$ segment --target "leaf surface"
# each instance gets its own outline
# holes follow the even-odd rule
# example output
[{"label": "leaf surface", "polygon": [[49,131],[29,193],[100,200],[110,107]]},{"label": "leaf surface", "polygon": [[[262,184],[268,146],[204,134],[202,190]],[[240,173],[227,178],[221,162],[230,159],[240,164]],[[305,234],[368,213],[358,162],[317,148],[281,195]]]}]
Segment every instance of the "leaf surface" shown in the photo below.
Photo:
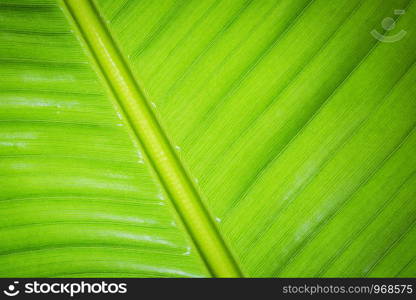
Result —
[{"label": "leaf surface", "polygon": [[0,8],[2,46],[0,50],[1,63],[0,96],[0,164],[1,168],[0,195],[0,237],[0,275],[9,277],[102,276],[190,277],[210,275],[171,205],[169,198],[161,187],[120,112],[112,102],[109,91],[98,77],[61,9],[55,2],[2,1]]},{"label": "leaf surface", "polygon": [[[203,247],[204,239],[219,238],[245,276],[256,277],[360,277],[412,277],[416,271],[415,249],[416,229],[415,177],[416,67],[416,2],[411,0],[299,0],[287,1],[233,0],[93,1],[96,15],[102,23],[95,26],[108,30],[111,45],[96,46],[88,35],[87,20],[74,17],[80,31],[70,22],[65,4],[40,1],[1,1],[0,12],[2,20],[1,39],[8,44],[0,49],[1,121],[1,168],[6,179],[0,183],[2,232],[8,242],[1,246],[0,262],[3,276],[39,274],[54,276],[70,274],[140,276],[215,276],[216,249]],[[121,78],[130,76],[142,94],[138,95],[147,104],[168,144],[168,169],[163,169],[152,150],[157,149],[160,139],[153,146],[146,142],[149,133],[135,130],[134,110],[124,105],[114,76],[121,67],[107,70],[96,51],[113,46],[126,72]],[[196,188],[187,207],[178,201],[181,184]],[[370,33],[374,30],[385,36],[404,36],[394,43],[381,42]],[[210,226],[211,220],[218,229],[204,237],[197,226]],[[200,200],[207,210],[197,216],[188,214]],[[166,173],[177,163],[181,171],[171,178]],[[395,28],[386,28],[385,17],[393,17]],[[183,175],[184,181],[173,179]]]}]

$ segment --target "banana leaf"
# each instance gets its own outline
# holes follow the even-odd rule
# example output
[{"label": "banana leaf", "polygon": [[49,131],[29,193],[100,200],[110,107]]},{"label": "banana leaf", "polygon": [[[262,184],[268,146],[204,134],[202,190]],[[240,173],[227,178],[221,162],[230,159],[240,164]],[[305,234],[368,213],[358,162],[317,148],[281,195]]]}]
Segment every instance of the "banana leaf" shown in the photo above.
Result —
[{"label": "banana leaf", "polygon": [[0,0],[0,277],[416,277],[416,0],[77,0]]}]

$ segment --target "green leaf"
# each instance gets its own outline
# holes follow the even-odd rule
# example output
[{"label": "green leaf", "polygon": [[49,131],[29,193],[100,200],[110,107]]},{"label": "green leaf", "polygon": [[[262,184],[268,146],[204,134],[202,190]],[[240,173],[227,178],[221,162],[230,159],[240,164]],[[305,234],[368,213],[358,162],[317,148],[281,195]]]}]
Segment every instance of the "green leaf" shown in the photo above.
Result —
[{"label": "green leaf", "polygon": [[0,0],[0,7],[0,167],[2,178],[0,182],[0,276],[19,276],[159,276],[336,277],[416,277],[415,245],[416,241],[416,156],[416,99],[416,2],[411,0],[278,0],[168,0],[20,1]]},{"label": "green leaf", "polygon": [[3,20],[0,33],[2,42],[1,52],[0,106],[0,163],[1,167],[0,196],[1,241],[0,246],[0,275],[9,277],[52,276],[122,276],[180,276],[210,276],[173,208],[167,193],[163,190],[122,114],[111,100],[110,92],[91,67],[90,58],[86,56],[76,36],[57,3],[43,1],[30,3],[26,1],[7,3],[3,1],[0,6],[0,15]]}]

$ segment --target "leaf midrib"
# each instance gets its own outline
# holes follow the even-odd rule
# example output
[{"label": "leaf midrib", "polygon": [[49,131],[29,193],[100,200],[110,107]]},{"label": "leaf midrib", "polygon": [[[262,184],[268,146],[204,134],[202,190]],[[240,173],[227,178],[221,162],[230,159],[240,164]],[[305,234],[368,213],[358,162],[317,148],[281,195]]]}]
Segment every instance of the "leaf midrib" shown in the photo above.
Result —
[{"label": "leaf midrib", "polygon": [[225,243],[214,222],[201,200],[201,196],[198,192],[180,160],[177,156],[166,134],[161,127],[153,112],[145,95],[132,74],[129,67],[91,0],[80,1],[72,0],[63,0],[60,4],[81,37],[87,49],[113,94],[118,106],[123,113],[137,140],[141,145],[149,161],[182,221],[189,234],[211,274],[216,277],[242,277],[241,271]]}]

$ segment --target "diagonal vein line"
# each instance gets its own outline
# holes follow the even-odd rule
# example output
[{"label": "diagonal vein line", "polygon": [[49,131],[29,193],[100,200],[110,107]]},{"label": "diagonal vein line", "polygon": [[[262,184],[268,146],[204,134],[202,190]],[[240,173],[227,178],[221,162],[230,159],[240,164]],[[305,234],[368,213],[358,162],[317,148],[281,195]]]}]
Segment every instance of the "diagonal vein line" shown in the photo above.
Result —
[{"label": "diagonal vein line", "polygon": [[[179,89],[185,80],[197,66],[200,61],[204,58],[209,49],[213,48],[220,38],[221,36],[216,37],[211,41],[207,48],[202,51],[193,61],[178,77],[175,81],[168,89],[165,94],[168,95],[172,95],[176,93],[177,89]],[[236,51],[241,48],[243,43],[247,41],[243,39],[232,48],[228,52],[212,71],[207,74],[206,78],[212,78],[217,73],[218,73],[220,68],[232,58]],[[267,18],[267,16],[271,15],[274,10],[276,10],[277,5],[270,8],[267,12],[262,15],[262,20],[254,25],[248,32],[246,40],[249,40],[256,31],[260,25],[264,23]],[[195,92],[190,94],[189,98],[194,98],[199,91],[197,88]],[[223,30],[223,32],[227,32],[228,28]]]},{"label": "diagonal vein line", "polygon": [[[249,129],[255,125],[270,109],[276,102],[283,93],[288,90],[291,85],[313,61],[334,38],[337,34],[343,27],[348,19],[358,10],[362,3],[360,2],[343,21],[334,32],[330,34],[330,35],[312,56],[301,66],[299,68],[289,80],[284,87],[278,90],[270,99],[267,104],[258,115],[252,120],[242,129],[240,134],[232,141],[226,149],[216,156],[214,160],[221,160],[221,157],[227,157],[224,154],[228,152],[233,146],[237,145],[240,140],[248,133]],[[242,194],[239,194],[232,203],[234,203],[240,198]]]},{"label": "diagonal vein line", "polygon": [[392,252],[400,243],[402,241],[403,241],[414,228],[416,224],[416,218],[405,231],[392,243],[390,247],[385,250],[384,252],[379,258],[369,269],[363,276],[364,277],[368,277],[368,273],[369,274],[386,258],[388,254]]},{"label": "diagonal vein line", "polygon": [[184,167],[177,156],[165,133],[162,129],[149,105],[148,101],[134,78],[119,49],[115,43],[91,0],[80,1],[74,0],[64,0],[62,5],[69,18],[79,30],[85,43],[123,112],[137,140],[141,144],[146,155],[155,172],[170,198],[178,214],[181,218],[191,238],[210,272],[217,277],[242,277],[241,272],[230,251],[227,247],[214,222],[201,201],[201,197],[189,177]]},{"label": "diagonal vein line", "polygon": [[[377,47],[381,43],[378,40],[369,50],[366,54],[361,60],[346,76],[333,90],[333,91],[310,117],[298,130],[295,134],[288,142],[285,146],[279,153],[272,157],[264,163],[261,169],[255,177],[248,184],[246,189],[243,194],[239,196],[242,199],[246,197],[250,191],[271,166],[289,147],[302,133],[317,116],[328,104],[338,91],[349,79],[361,66],[373,52]],[[229,215],[228,211],[225,215]],[[395,21],[400,17],[399,16]]]},{"label": "diagonal vein line", "polygon": [[316,277],[321,277],[324,273],[328,271],[335,262],[343,253],[347,251],[347,250],[353,242],[355,240],[369,227],[389,204],[400,194],[401,190],[416,174],[416,172],[412,172],[406,179],[397,189],[393,195],[389,199],[385,201],[382,205],[371,217],[366,224],[359,229],[350,240],[346,243],[337,251],[335,255],[330,258],[322,267],[316,275]]},{"label": "diagonal vein line", "polygon": [[415,262],[416,262],[416,256],[414,256],[409,262],[398,271],[395,275],[395,277],[399,277],[402,272],[408,267]]},{"label": "diagonal vein line", "polygon": [[[165,94],[170,95],[174,93],[178,87],[182,84],[185,79],[198,64],[202,59],[209,51],[211,49],[217,44],[222,37],[224,33],[231,29],[233,24],[235,24],[242,14],[248,9],[252,2],[251,0],[246,5],[239,10],[235,16],[234,15],[230,21],[225,25],[223,27],[211,40],[208,44],[198,55],[185,69],[171,85],[167,90]],[[268,10],[264,16],[268,15],[274,8],[273,6],[272,9]],[[211,72],[211,75],[217,71],[215,68],[215,72]],[[234,52],[237,47],[235,47],[232,52]],[[254,31],[255,27],[249,32]],[[227,58],[230,56],[228,55],[225,57]]]},{"label": "diagonal vein line", "polygon": [[[144,43],[132,52],[131,57],[133,58],[137,57],[148,48],[151,43],[166,30],[166,28],[172,19],[175,19],[180,12],[181,12],[182,8],[186,6],[189,2],[183,1],[179,1],[181,2],[175,2],[174,6],[165,14],[159,22],[158,25],[154,31],[145,39]],[[87,0],[90,1],[92,0]]]},{"label": "diagonal vein line", "polygon": [[125,11],[133,4],[134,0],[126,0],[121,7],[119,7],[111,18],[110,21],[113,22],[117,20],[120,16],[122,16]]},{"label": "diagonal vein line", "polygon": [[[190,30],[189,29],[183,38],[178,40],[174,47],[170,50],[168,55],[164,59],[155,69],[155,71],[148,77],[152,78],[158,74],[163,66],[166,65],[166,61],[171,57],[176,50],[184,44],[185,40],[190,38],[195,30],[197,29],[197,24],[202,23],[202,20],[206,19],[210,15],[212,11],[217,5],[212,5],[193,25]],[[215,41],[232,25],[247,8],[251,4],[253,0],[247,0],[244,4],[232,17],[215,35],[213,39],[209,42],[195,60],[210,49],[214,44]],[[194,64],[192,63],[186,69],[190,68]],[[170,93],[169,89],[166,94]],[[182,79],[182,75],[178,77]],[[186,70],[183,72],[186,73]]]},{"label": "diagonal vein line", "polygon": [[[376,167],[353,191],[336,209],[332,214],[319,223],[305,239],[305,241],[295,250],[293,252],[283,266],[279,267],[280,271],[287,267],[296,256],[300,254],[307,244],[311,242],[330,220],[334,218],[346,205],[382,168],[387,162],[403,145],[413,131],[416,124],[414,124],[410,131],[406,133],[402,140],[399,143]],[[391,89],[389,93],[381,99],[377,106],[353,131],[340,146],[333,150],[326,160],[315,174],[315,176],[333,159],[340,149],[345,146],[370,119],[372,115],[379,111],[384,104],[393,93],[398,85],[413,68],[416,62],[413,62],[397,81]],[[276,216],[277,217],[293,202],[297,199],[302,192],[314,181],[314,175],[294,196],[293,199],[282,208]]]},{"label": "diagonal vein line", "polygon": [[229,98],[238,90],[241,85],[249,76],[256,68],[267,56],[274,48],[278,43],[281,40],[285,37],[290,30],[306,12],[314,2],[314,0],[310,0],[291,20],[285,29],[269,43],[251,63],[241,73],[227,88],[223,94],[219,98],[219,100],[212,104],[210,106],[208,110],[204,115],[200,123],[199,127],[202,127],[201,130],[194,130],[194,132],[198,132],[195,143],[196,145],[198,138],[202,137],[209,127],[213,120],[212,115],[219,110],[222,104],[226,102],[225,100]]},{"label": "diagonal vein line", "polygon": [[414,127],[399,144],[399,145],[392,150],[380,164],[379,163],[376,167],[366,179],[339,205],[337,207],[332,213],[315,227],[310,234],[306,237],[304,242],[296,249],[293,252],[285,263],[285,264],[280,267],[278,273],[282,272],[293,260],[296,257],[305,249],[308,244],[312,242],[331,220],[335,218],[346,206],[371,180],[377,173],[381,171],[383,167],[401,148],[407,139],[411,134],[414,130]]}]

